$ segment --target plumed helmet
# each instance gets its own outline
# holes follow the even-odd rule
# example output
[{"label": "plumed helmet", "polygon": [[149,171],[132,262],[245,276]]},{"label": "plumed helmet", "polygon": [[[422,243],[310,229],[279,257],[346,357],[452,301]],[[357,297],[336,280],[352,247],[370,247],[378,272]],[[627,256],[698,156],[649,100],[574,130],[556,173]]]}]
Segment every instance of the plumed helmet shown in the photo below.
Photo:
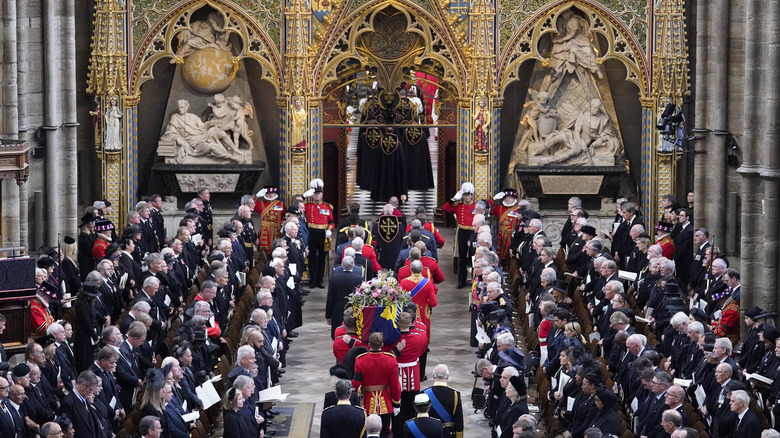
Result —
[{"label": "plumed helmet", "polygon": [[324,183],[322,179],[316,178],[310,182],[310,188],[312,189],[316,192],[321,192],[323,187],[324,187]]},{"label": "plumed helmet", "polygon": [[475,192],[475,188],[473,184],[469,182],[464,182],[461,187],[461,191],[465,194],[469,193],[470,194],[476,193]]}]

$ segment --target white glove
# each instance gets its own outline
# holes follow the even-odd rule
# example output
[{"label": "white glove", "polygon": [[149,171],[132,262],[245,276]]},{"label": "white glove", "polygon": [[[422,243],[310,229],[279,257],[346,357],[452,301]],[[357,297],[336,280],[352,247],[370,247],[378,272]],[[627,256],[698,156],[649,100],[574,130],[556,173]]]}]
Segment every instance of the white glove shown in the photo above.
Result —
[{"label": "white glove", "polygon": [[393,416],[396,416],[400,414],[400,408],[398,407],[394,407],[393,410]]},{"label": "white glove", "polygon": [[504,198],[505,197],[505,193],[503,192],[499,192],[492,198],[495,200],[500,200]]},{"label": "white glove", "polygon": [[458,191],[453,197],[452,199],[456,201],[460,201],[462,197],[463,193],[462,191]]},{"label": "white glove", "polygon": [[264,197],[267,191],[267,189],[263,188],[265,189],[261,189],[256,195],[257,198],[260,198]]},{"label": "white glove", "polygon": [[312,197],[315,192],[315,190],[314,189],[310,189],[303,193],[303,197]]},{"label": "white glove", "polygon": [[331,238],[332,234],[332,231],[329,229],[327,229],[325,234],[326,238]]}]

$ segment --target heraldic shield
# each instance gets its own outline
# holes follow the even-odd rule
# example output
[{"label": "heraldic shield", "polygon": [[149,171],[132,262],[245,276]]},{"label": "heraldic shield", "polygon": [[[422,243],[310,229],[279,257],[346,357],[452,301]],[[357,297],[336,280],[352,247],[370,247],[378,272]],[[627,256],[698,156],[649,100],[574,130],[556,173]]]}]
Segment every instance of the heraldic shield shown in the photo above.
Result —
[{"label": "heraldic shield", "polygon": [[392,215],[380,216],[378,226],[378,232],[381,239],[385,242],[389,243],[395,239],[398,234],[400,230],[399,221],[399,217]]},{"label": "heraldic shield", "polygon": [[392,155],[396,150],[398,146],[399,142],[398,135],[391,133],[385,133],[381,141],[381,147],[383,152],[387,155]]},{"label": "heraldic shield", "polygon": [[411,127],[405,129],[406,139],[410,145],[415,145],[419,141],[422,136],[422,128],[418,127]]},{"label": "heraldic shield", "polygon": [[375,149],[380,145],[382,138],[382,133],[380,129],[376,127],[370,127],[365,131],[366,141],[370,148]]}]

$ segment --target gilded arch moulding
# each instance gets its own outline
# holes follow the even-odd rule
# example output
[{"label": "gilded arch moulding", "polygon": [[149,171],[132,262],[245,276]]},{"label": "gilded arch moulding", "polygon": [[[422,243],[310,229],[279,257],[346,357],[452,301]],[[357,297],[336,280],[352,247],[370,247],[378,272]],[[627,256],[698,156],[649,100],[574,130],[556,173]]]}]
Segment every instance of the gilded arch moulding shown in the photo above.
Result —
[{"label": "gilded arch moulding", "polygon": [[460,95],[468,92],[468,70],[462,44],[458,42],[449,26],[447,18],[438,7],[433,12],[421,7],[416,3],[406,0],[387,0],[378,2],[368,2],[353,10],[342,8],[336,14],[343,14],[330,29],[318,46],[318,50],[312,58],[312,89],[320,94],[330,82],[336,80],[335,71],[339,63],[349,58],[365,59],[356,51],[356,41],[359,35],[372,30],[372,17],[387,6],[394,6],[410,18],[414,16],[416,20],[409,20],[409,31],[424,33],[426,46],[423,54],[440,62],[445,68],[446,74],[444,80],[449,81]]},{"label": "gilded arch moulding", "polygon": [[627,68],[626,80],[638,85],[640,100],[649,97],[651,84],[650,66],[643,48],[632,33],[618,17],[604,7],[593,2],[582,0],[567,0],[554,2],[542,8],[512,35],[500,57],[497,67],[497,74],[500,96],[510,83],[519,79],[519,68],[526,60],[536,60],[543,63],[547,61],[538,50],[538,42],[543,35],[556,32],[555,22],[563,12],[574,7],[586,13],[590,24],[590,30],[603,36],[607,42],[596,62],[600,64],[609,59],[617,59]]},{"label": "gilded arch moulding", "polygon": [[140,99],[140,88],[143,83],[154,78],[153,69],[156,62],[166,58],[172,59],[176,57],[173,47],[175,35],[190,26],[189,19],[194,12],[205,6],[211,6],[224,17],[225,30],[237,34],[242,41],[242,51],[236,57],[243,59],[254,59],[260,64],[262,71],[261,79],[269,80],[279,94],[283,80],[283,72],[280,54],[273,41],[262,26],[236,4],[225,0],[200,0],[190,2],[184,2],[171,9],[156,22],[142,38],[131,59],[129,96],[128,103],[135,105]]}]

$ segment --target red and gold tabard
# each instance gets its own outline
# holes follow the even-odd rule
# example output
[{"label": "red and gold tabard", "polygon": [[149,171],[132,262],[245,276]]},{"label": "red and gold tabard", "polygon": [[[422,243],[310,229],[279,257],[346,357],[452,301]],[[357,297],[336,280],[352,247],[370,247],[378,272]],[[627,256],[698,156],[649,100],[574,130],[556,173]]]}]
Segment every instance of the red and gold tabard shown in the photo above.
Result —
[{"label": "red and gold tabard", "polygon": [[376,414],[380,415],[392,413],[394,406],[400,406],[401,392],[397,359],[392,353],[377,351],[369,351],[356,357],[352,384],[355,389],[362,387],[364,406],[368,414]]},{"label": "red and gold tabard", "polygon": [[731,342],[738,342],[739,338],[740,318],[740,309],[738,304],[730,297],[721,310],[721,318],[711,324],[711,328],[713,333],[720,337],[727,337],[733,341]]},{"label": "red and gold tabard", "polygon": [[[521,215],[518,211],[518,204],[511,207],[507,207],[501,204],[491,206],[491,215],[497,216],[499,220],[497,235],[496,248],[499,258],[503,260],[507,257],[513,233],[521,219]],[[491,205],[494,203],[491,200]]]},{"label": "red and gold tabard", "polygon": [[662,249],[662,256],[670,260],[674,260],[675,249],[675,245],[674,241],[670,235],[666,234],[656,241],[656,244],[660,245]]},{"label": "red and gold tabard", "polygon": [[453,204],[448,201],[442,207],[444,212],[455,215],[459,230],[460,229],[471,230],[473,227],[473,219],[475,212],[475,203],[466,204],[458,201]]},{"label": "red and gold tabard", "polygon": [[305,203],[305,216],[308,223],[308,228],[311,229],[332,230],[334,227],[334,223],[333,210],[331,205],[323,202],[317,203]]},{"label": "red and gold tabard", "polygon": [[55,320],[49,308],[37,296],[30,302],[31,316],[31,321],[30,321],[32,336],[36,338],[46,335],[47,328],[56,321]]},{"label": "red and gold tabard", "polygon": [[400,341],[405,341],[405,346],[399,353],[397,357],[400,379],[401,391],[420,391],[420,370],[419,357],[425,353],[428,343],[426,334],[416,332],[402,332]]},{"label": "red and gold tabard", "polygon": [[260,224],[258,232],[259,242],[259,247],[267,252],[270,252],[274,240],[280,236],[280,232],[287,208],[283,202],[277,199],[271,201],[264,199],[259,199],[255,205],[255,211],[260,215]]}]

